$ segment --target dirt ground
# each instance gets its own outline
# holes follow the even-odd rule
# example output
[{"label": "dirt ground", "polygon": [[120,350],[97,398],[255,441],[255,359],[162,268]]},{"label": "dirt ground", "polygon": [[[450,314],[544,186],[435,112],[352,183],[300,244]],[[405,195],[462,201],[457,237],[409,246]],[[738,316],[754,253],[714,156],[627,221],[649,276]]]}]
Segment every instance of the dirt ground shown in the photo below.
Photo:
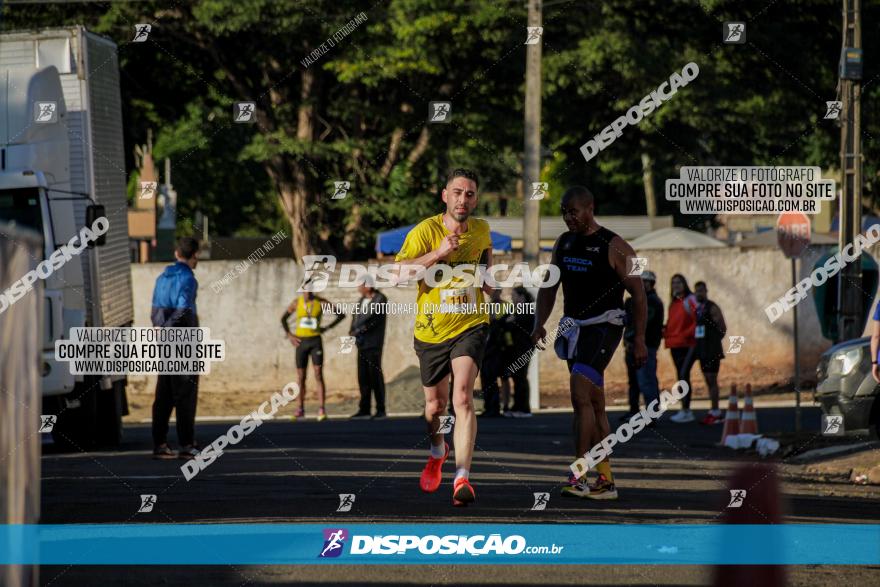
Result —
[{"label": "dirt ground", "polygon": [[[219,393],[200,393],[197,412],[199,417],[229,417],[242,416],[252,411],[269,398],[275,390],[267,390],[263,392]],[[392,412],[417,412],[423,409],[420,384],[417,379],[408,376],[404,378],[399,377],[387,385],[387,411]],[[141,422],[150,418],[154,389],[148,386],[137,388],[130,386],[128,391],[129,415],[125,418],[125,422]],[[329,390],[327,396],[327,408],[330,415],[350,414],[357,410],[358,390]],[[558,386],[541,389],[541,408],[570,408],[568,388]],[[624,407],[628,404],[626,388],[622,385],[612,386],[605,389],[609,407]],[[758,402],[788,400],[795,398],[793,392],[780,393],[777,387],[754,391]],[[317,393],[310,378],[307,382],[306,410],[313,413],[317,407]],[[813,405],[813,390],[802,391],[801,400],[804,405]],[[708,400],[708,395],[698,387],[695,392],[694,401]],[[726,407],[727,390],[722,389],[722,408]],[[477,409],[481,409],[481,394],[477,390]],[[291,414],[294,408],[288,405],[287,409]]]}]

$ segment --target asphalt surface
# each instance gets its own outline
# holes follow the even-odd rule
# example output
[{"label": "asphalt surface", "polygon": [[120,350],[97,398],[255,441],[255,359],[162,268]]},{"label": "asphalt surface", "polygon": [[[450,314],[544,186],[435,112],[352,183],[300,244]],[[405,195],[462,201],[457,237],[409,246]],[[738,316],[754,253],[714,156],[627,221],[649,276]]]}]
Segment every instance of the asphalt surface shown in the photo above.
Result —
[{"label": "asphalt surface", "polygon": [[[48,446],[42,462],[42,523],[215,523],[219,522],[300,523],[440,522],[555,523],[719,523],[728,502],[728,478],[735,467],[761,459],[718,447],[721,426],[679,425],[663,421],[615,448],[612,463],[621,498],[610,503],[564,499],[558,495],[571,460],[570,414],[539,414],[530,419],[480,419],[472,476],[478,502],[467,508],[451,507],[452,455],[445,468],[444,485],[433,495],[418,490],[418,477],[427,455],[427,442],[422,422],[415,418],[392,418],[382,421],[316,420],[267,422],[189,481],[184,480],[179,461],[155,461],[150,458],[151,443],[148,425],[128,426],[124,446],[119,451],[97,451],[85,454],[54,454]],[[166,585],[189,584],[221,585],[313,583],[374,584],[494,584],[517,585],[556,584],[710,584],[711,568],[672,566],[575,566],[455,567],[451,566],[297,567],[229,567],[44,567],[40,572],[42,585]],[[785,521],[796,523],[880,523],[880,488],[820,481],[801,474],[803,468],[775,459],[781,475]],[[879,583],[880,569],[861,567],[791,567],[789,584],[817,585]],[[760,429],[782,431],[793,428],[793,409],[768,408],[758,411]],[[204,446],[227,431],[232,422],[197,424],[197,437]],[[550,502],[545,511],[531,511],[534,492],[550,491]],[[815,407],[804,412],[804,429],[819,431],[820,413]],[[141,494],[157,494],[157,504],[151,513],[137,513]],[[341,492],[356,494],[351,512],[336,513]],[[805,445],[822,439],[808,436]]]}]

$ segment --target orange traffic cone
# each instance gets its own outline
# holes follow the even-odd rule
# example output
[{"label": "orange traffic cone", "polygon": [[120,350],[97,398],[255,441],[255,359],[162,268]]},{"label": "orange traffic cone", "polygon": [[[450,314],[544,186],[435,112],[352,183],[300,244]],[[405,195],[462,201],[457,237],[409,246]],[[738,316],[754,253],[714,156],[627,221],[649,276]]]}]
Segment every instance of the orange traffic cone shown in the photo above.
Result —
[{"label": "orange traffic cone", "polygon": [[758,434],[758,430],[755,409],[754,411],[753,400],[751,390],[751,385],[747,384],[745,389],[744,408],[740,415],[739,432],[745,434]]},{"label": "orange traffic cone", "polygon": [[731,393],[729,397],[729,404],[725,415],[724,426],[721,439],[721,445],[724,445],[726,438],[730,435],[737,435],[739,432],[739,420],[737,402],[737,396],[736,385],[731,385]]}]

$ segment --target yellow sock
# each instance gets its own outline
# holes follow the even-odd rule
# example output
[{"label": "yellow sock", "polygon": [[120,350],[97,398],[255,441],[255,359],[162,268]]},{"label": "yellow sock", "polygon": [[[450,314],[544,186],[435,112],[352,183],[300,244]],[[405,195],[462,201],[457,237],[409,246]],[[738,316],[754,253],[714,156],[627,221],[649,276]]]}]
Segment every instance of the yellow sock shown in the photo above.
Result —
[{"label": "yellow sock", "polygon": [[613,483],[613,478],[610,465],[610,461],[607,457],[606,459],[596,465],[596,469],[598,473],[605,476],[608,481]]}]

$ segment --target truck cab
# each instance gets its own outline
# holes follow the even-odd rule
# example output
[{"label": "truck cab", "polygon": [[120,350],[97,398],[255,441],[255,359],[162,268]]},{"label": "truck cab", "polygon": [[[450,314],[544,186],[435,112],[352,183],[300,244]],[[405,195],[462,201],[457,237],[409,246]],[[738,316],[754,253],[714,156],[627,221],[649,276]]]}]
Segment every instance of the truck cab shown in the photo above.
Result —
[{"label": "truck cab", "polygon": [[[122,146],[121,106],[115,44],[80,27],[0,34],[0,182],[0,220],[31,229],[42,237],[42,261],[100,217],[107,217],[110,227],[106,235],[63,264],[43,280],[44,308],[41,357],[43,413],[59,416],[52,435],[58,445],[83,450],[96,444],[114,445],[122,441],[121,417],[127,413],[124,376],[84,376],[71,374],[70,363],[55,360],[54,341],[68,338],[72,327],[130,326],[133,322],[124,165]],[[37,288],[25,295],[37,295]]]}]

